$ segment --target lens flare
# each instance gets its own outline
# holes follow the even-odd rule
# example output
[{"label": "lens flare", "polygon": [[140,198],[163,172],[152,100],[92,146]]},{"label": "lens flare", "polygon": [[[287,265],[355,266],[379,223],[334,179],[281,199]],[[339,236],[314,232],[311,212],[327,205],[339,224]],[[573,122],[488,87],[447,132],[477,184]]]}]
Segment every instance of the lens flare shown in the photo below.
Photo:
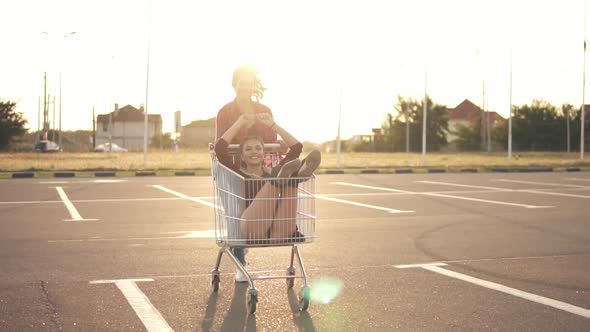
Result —
[{"label": "lens flare", "polygon": [[328,304],[338,296],[341,292],[343,288],[343,282],[337,278],[331,277],[322,277],[315,280],[311,282],[311,288],[310,297],[311,301],[323,304]]}]

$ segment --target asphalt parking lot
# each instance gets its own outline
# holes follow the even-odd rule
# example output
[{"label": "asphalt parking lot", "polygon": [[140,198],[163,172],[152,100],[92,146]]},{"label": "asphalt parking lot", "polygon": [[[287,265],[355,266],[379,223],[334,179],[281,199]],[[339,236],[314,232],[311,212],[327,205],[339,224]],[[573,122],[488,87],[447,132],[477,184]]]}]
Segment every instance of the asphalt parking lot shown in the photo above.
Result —
[{"label": "asphalt parking lot", "polygon": [[[43,330],[96,330],[257,331],[493,330],[590,331],[590,173],[380,174],[319,175],[316,182],[317,241],[300,247],[312,285],[333,285],[332,292],[312,302],[306,313],[298,310],[297,291],[302,281],[296,281],[294,290],[287,291],[284,280],[257,281],[259,305],[255,315],[248,314],[246,303],[247,285],[233,282],[234,267],[228,259],[222,261],[220,290],[212,293],[210,273],[219,249],[214,240],[211,177],[24,179],[0,180],[0,331]],[[268,272],[283,273],[289,262],[289,248],[249,249],[249,269],[257,275]]]}]

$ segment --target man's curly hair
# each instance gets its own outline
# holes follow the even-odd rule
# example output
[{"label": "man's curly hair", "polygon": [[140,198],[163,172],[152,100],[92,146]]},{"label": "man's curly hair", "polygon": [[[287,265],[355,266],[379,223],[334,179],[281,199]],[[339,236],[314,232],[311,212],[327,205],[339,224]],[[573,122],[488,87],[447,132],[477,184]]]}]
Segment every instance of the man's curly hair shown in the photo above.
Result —
[{"label": "man's curly hair", "polygon": [[260,78],[258,77],[259,71],[255,69],[252,65],[246,64],[242,64],[235,69],[233,73],[232,86],[234,88],[241,77],[246,75],[254,77],[255,81],[254,91],[253,95],[258,99],[263,99],[263,94],[266,89],[262,84]]}]

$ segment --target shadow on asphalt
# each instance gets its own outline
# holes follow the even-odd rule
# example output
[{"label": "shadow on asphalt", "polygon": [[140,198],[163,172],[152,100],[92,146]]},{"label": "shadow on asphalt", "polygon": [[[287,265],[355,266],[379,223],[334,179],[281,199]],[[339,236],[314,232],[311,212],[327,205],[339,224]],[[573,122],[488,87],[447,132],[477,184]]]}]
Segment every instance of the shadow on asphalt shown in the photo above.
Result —
[{"label": "shadow on asphalt", "polygon": [[212,291],[210,295],[208,300],[205,314],[203,320],[201,324],[201,331],[210,331],[214,320],[216,310],[216,306],[218,297],[218,293]]},{"label": "shadow on asphalt", "polygon": [[[233,297],[228,311],[221,327],[220,331],[256,331],[256,316],[248,314],[248,309],[246,303],[246,295],[248,288],[248,283],[236,283],[235,285]],[[208,303],[208,310],[211,303]]]},{"label": "shadow on asphalt", "polygon": [[299,301],[297,295],[293,289],[289,289],[288,293],[288,297],[290,306],[293,313],[293,320],[299,331],[316,331],[315,327],[311,318],[308,312],[299,310]]},{"label": "shadow on asphalt", "polygon": [[[256,315],[249,315],[246,300],[248,287],[248,283],[236,283],[232,300],[228,311],[222,324],[220,331],[256,331]],[[291,288],[288,292],[288,299],[290,307],[293,313],[293,320],[299,331],[308,331],[315,332],[316,330],[308,311],[301,312],[299,309],[299,301],[297,295]],[[215,318],[216,308],[218,297],[218,293],[212,292],[209,297],[207,304],[205,315],[201,324],[201,331],[211,331]]]}]

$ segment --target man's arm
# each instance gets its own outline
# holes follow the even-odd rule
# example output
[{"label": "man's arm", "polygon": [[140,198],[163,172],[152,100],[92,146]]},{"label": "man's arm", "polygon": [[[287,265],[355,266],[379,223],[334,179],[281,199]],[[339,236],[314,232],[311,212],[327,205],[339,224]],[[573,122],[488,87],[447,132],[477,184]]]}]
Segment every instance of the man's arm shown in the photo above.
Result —
[{"label": "man's arm", "polygon": [[215,139],[216,141],[220,139],[222,135],[226,132],[228,128],[228,124],[227,117],[223,109],[218,112],[216,119],[216,137]]}]

